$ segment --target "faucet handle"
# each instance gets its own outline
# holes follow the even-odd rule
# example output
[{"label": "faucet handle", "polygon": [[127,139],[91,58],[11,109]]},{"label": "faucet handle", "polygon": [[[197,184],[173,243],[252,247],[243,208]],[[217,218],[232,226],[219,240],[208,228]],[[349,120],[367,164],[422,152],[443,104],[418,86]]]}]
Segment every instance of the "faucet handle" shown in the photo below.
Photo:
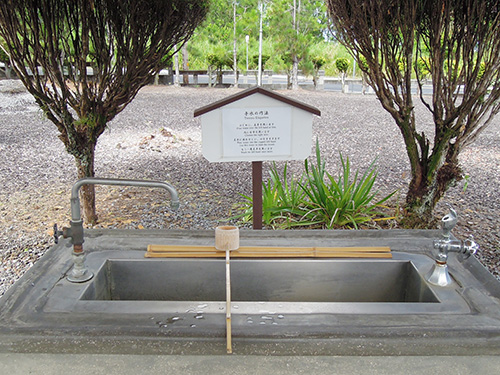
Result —
[{"label": "faucet handle", "polygon": [[474,240],[474,239],[473,235],[470,235],[469,238],[463,241],[463,249],[464,250],[459,253],[459,259],[462,261],[467,259],[472,255],[476,254],[479,248],[479,246]]},{"label": "faucet handle", "polygon": [[458,216],[455,210],[450,206],[449,207],[450,212],[444,216],[441,220],[441,224],[443,232],[443,236],[446,238],[449,238],[451,234],[452,229],[456,226],[458,220]]},{"label": "faucet handle", "polygon": [[63,235],[63,231],[58,230],[57,222],[56,224],[55,222],[51,231],[49,229],[48,234],[51,235],[54,239],[54,243],[57,244],[58,244],[59,237]]}]

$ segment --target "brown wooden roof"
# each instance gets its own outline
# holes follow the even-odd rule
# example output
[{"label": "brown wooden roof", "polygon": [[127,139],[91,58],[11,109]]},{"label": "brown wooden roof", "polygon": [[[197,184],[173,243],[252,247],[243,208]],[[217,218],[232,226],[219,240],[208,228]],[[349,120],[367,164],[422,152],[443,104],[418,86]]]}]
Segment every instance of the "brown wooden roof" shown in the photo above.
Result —
[{"label": "brown wooden roof", "polygon": [[260,87],[256,86],[245,90],[236,94],[202,107],[199,108],[194,111],[194,118],[204,114],[212,111],[216,109],[239,100],[256,93],[259,93],[293,106],[321,117],[321,112],[316,108],[299,101],[294,100],[282,95],[267,89]]}]

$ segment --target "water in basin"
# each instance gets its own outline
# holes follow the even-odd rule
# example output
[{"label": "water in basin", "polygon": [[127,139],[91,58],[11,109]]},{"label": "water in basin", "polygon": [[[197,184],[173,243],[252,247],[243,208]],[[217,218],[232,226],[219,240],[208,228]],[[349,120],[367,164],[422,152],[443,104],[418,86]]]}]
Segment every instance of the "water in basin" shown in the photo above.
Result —
[{"label": "water in basin", "polygon": [[[236,259],[231,261],[231,285],[233,301],[292,302],[368,302],[391,303],[439,303],[438,299],[419,273],[411,261],[399,260],[284,260]],[[225,261],[218,259],[173,259],[139,260],[107,259],[82,295],[80,300],[138,301],[225,301]]]}]

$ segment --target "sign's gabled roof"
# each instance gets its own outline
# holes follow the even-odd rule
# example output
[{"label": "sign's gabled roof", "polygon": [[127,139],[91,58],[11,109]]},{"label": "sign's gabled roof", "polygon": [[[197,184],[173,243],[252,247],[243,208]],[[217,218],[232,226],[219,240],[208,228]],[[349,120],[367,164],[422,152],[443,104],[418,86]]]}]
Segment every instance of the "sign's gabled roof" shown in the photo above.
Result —
[{"label": "sign's gabled roof", "polygon": [[320,116],[321,112],[316,108],[304,103],[294,100],[270,90],[265,89],[257,86],[245,90],[236,94],[215,102],[203,107],[198,108],[194,112],[194,118],[239,100],[256,93],[259,93],[298,108],[305,111],[309,112],[315,115]]}]

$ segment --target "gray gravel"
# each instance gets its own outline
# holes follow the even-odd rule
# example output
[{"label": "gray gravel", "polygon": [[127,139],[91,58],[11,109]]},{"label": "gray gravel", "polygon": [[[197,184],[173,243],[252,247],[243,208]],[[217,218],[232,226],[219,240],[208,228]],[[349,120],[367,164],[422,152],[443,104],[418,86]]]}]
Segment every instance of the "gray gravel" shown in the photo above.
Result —
[{"label": "gray gravel", "polygon": [[[109,129],[100,137],[96,153],[96,176],[105,177],[168,180],[179,190],[182,203],[181,209],[175,213],[169,209],[168,199],[163,192],[126,188],[99,187],[97,191],[99,222],[97,227],[210,229],[236,213],[235,204],[242,201],[239,193],[251,194],[251,163],[208,163],[201,154],[201,129],[199,119],[193,118],[193,111],[197,108],[235,93],[237,89],[178,88],[162,86],[148,86],[141,91],[133,102],[109,124]],[[69,191],[77,177],[73,159],[66,153],[55,128],[38,110],[31,96],[25,92],[18,82],[3,80],[0,84],[0,262],[0,296],[46,251],[53,241],[46,233],[55,221],[62,227],[69,219]],[[322,154],[331,173],[339,169],[339,151],[350,158],[353,168],[365,169],[376,156],[379,169],[378,186],[383,193],[397,189],[401,192],[391,203],[394,210],[403,203],[410,172],[402,139],[392,119],[381,107],[376,97],[301,90],[297,92],[286,91],[281,93],[318,107],[323,115],[313,121],[314,136],[319,138]],[[462,183],[451,189],[436,210],[436,217],[441,217],[447,210],[445,203],[453,204],[461,219],[454,233],[462,239],[473,233],[481,248],[479,259],[498,277],[500,267],[499,196],[497,192],[500,181],[500,118],[497,118],[473,145],[462,153],[461,164],[470,181],[464,193]],[[421,129],[432,135],[432,120],[421,104],[416,110],[426,122]],[[302,169],[303,162],[291,162],[290,169],[298,174]],[[267,171],[269,163],[263,163]]]}]

